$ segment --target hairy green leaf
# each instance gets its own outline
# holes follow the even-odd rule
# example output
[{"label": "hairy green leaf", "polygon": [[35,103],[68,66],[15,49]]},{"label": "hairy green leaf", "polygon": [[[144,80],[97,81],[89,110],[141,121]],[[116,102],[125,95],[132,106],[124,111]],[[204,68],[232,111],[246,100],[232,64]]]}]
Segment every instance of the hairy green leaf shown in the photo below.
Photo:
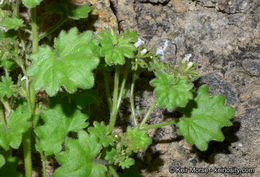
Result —
[{"label": "hairy green leaf", "polygon": [[134,42],[137,42],[138,40],[137,32],[136,31],[132,31],[132,32],[127,29],[125,32],[125,36],[131,38],[132,38],[133,43]]},{"label": "hairy green leaf", "polygon": [[107,160],[110,164],[114,164],[113,163],[118,156],[120,155],[120,151],[116,150],[117,149],[112,148],[111,151],[106,151],[106,153],[105,160]]},{"label": "hairy green leaf", "polygon": [[90,127],[88,130],[90,133],[95,134],[96,137],[98,137],[100,143],[105,147],[107,147],[109,145],[113,145],[113,141],[114,141],[113,137],[109,135],[107,135],[109,131],[109,127],[107,126],[105,126],[104,122],[98,123],[99,122],[94,122],[94,127]]},{"label": "hairy green leaf", "polygon": [[221,127],[233,125],[229,120],[234,116],[234,109],[229,106],[225,106],[225,97],[222,95],[211,97],[208,92],[208,86],[203,84],[198,90],[197,95],[194,100],[196,102],[192,102],[187,105],[187,110],[184,109],[185,116],[176,124],[179,129],[178,133],[184,136],[185,140],[191,145],[195,144],[196,147],[204,152],[208,147],[208,142],[212,140],[222,141],[224,140],[224,136],[221,131]]},{"label": "hairy green leaf", "polygon": [[92,72],[97,66],[100,61],[96,55],[95,51],[98,46],[97,41],[93,38],[93,34],[90,32],[85,32],[78,36],[78,32],[77,28],[73,28],[67,33],[62,31],[59,36],[54,43],[55,48],[53,51],[49,46],[40,47],[38,52],[31,55],[30,59],[34,62],[28,69],[27,75],[34,77],[33,84],[34,88],[37,90],[44,88],[48,94],[48,95],[52,96],[56,94],[62,85],[69,93],[75,92],[77,88],[81,88],[86,89],[93,87],[94,83],[94,78]]},{"label": "hairy green leaf", "polygon": [[23,26],[23,20],[18,18],[14,16],[15,17],[8,17],[4,19],[4,20],[0,22],[0,25],[4,27],[9,30],[13,29],[17,30],[19,28]]},{"label": "hairy green leaf", "polygon": [[23,133],[25,133],[30,128],[31,124],[30,122],[31,114],[28,110],[28,106],[26,105],[21,105],[23,106],[19,106],[16,110],[11,112],[9,116],[7,118],[7,126],[0,124],[0,146],[4,148],[6,150],[8,150],[8,146],[10,146],[15,149],[16,149],[20,146],[22,138]]},{"label": "hairy green leaf", "polygon": [[8,71],[10,71],[15,68],[16,64],[16,62],[12,60],[6,59],[4,60],[0,60],[0,66],[7,70]]},{"label": "hairy green leaf", "polygon": [[193,87],[193,85],[188,83],[188,81],[184,80],[176,80],[174,76],[174,74],[168,74],[164,72],[160,73],[161,72],[155,72],[156,78],[154,79],[150,82],[151,86],[155,87],[154,96],[158,99],[158,103],[159,107],[163,108],[167,108],[170,112],[175,106],[184,107],[189,100],[190,99],[192,99],[192,95],[191,90]]},{"label": "hairy green leaf", "polygon": [[128,168],[133,165],[134,165],[135,162],[133,158],[129,158],[129,157],[125,159],[119,163],[119,166],[123,169]]},{"label": "hairy green leaf", "polygon": [[94,161],[101,149],[101,144],[98,143],[98,139],[97,138],[94,134],[90,134],[90,135],[83,131],[78,132],[78,140],[68,139],[65,146],[66,147],[66,151],[61,153],[57,156],[57,160],[61,165],[54,173],[54,177],[105,177],[105,173],[107,170],[105,166]]},{"label": "hairy green leaf", "polygon": [[88,3],[87,3],[83,5],[75,5],[70,3],[68,6],[68,8],[66,12],[68,17],[72,19],[77,20],[82,18],[86,18],[88,17],[88,13],[92,10],[91,6],[90,8]]},{"label": "hairy green leaf", "polygon": [[93,9],[89,6],[89,3],[87,3],[83,5],[76,5],[71,3],[70,0],[62,0],[64,1],[56,2],[53,3],[48,7],[48,11],[55,13],[61,14],[61,16],[68,18],[75,19],[73,20],[78,20],[82,18],[86,18],[88,17],[88,13]]},{"label": "hairy green leaf", "polygon": [[0,98],[3,98],[5,95],[8,99],[9,98],[16,93],[16,91],[13,85],[13,83],[10,77],[6,77],[2,76],[1,79],[2,81],[0,83]]},{"label": "hairy green leaf", "polygon": [[50,106],[50,108],[46,110],[42,110],[41,117],[44,121],[44,125],[37,127],[36,127],[35,131],[36,135],[40,138],[40,143],[36,145],[37,149],[45,151],[46,155],[56,154],[57,153],[61,151],[63,142],[70,131],[76,132],[88,126],[88,122],[84,122],[89,118],[85,115],[83,114],[78,110],[74,110],[70,108],[74,108],[74,105],[66,104],[56,104],[54,107]]},{"label": "hairy green leaf", "polygon": [[133,43],[130,42],[132,42],[132,38],[125,36],[120,36],[116,34],[111,30],[111,32],[105,31],[100,32],[98,35],[99,39],[100,39],[101,49],[101,53],[105,58],[105,62],[109,65],[118,65],[116,64],[123,65],[125,62],[125,57],[132,58],[134,57],[134,52],[136,49]]},{"label": "hairy green leaf", "polygon": [[129,128],[128,126],[126,135],[127,139],[127,146],[129,151],[132,151],[136,152],[140,149],[145,150],[146,146],[150,144],[151,144],[152,140],[148,137],[147,133],[145,130],[141,130],[137,127],[134,127],[132,130],[130,126]]},{"label": "hairy green leaf", "polygon": [[42,0],[22,0],[23,4],[28,8],[33,8],[40,4]]},{"label": "hairy green leaf", "polygon": [[6,164],[1,168],[0,169],[0,177],[23,177],[23,175],[19,172],[15,169],[17,169],[18,161],[19,159],[15,157],[8,157],[6,160]]}]

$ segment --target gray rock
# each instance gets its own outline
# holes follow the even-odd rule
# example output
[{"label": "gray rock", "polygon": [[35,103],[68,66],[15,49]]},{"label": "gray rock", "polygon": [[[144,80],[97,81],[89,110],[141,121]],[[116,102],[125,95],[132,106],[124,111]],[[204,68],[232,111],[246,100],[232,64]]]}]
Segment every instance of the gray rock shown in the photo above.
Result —
[{"label": "gray rock", "polygon": [[260,76],[260,60],[255,60],[247,59],[243,61],[242,65],[246,72],[247,71],[250,75],[255,76]]},{"label": "gray rock", "polygon": [[[165,62],[173,62],[177,64],[187,55],[191,54],[190,60],[196,63],[198,66],[201,78],[197,81],[198,86],[204,84],[209,84],[209,91],[211,95],[223,94],[226,98],[226,105],[232,105],[236,110],[236,116],[233,121],[234,125],[229,129],[236,131],[230,131],[226,128],[226,140],[218,143],[206,152],[202,152],[199,154],[207,158],[202,159],[198,159],[198,153],[194,153],[193,149],[183,141],[177,141],[161,144],[156,144],[154,148],[163,153],[161,157],[165,162],[155,171],[143,171],[144,176],[149,177],[161,177],[184,176],[186,175],[173,173],[174,168],[179,166],[184,167],[188,167],[194,165],[197,167],[221,167],[225,166],[240,167],[258,167],[260,156],[260,133],[259,128],[260,86],[259,79],[260,71],[259,67],[260,55],[260,0],[169,0],[137,0],[133,1],[121,0],[112,0],[119,2],[117,7],[119,21],[123,20],[123,29],[129,28],[137,30],[139,37],[143,38],[148,44],[157,50],[161,51],[162,55],[161,60]],[[176,136],[177,129],[172,125],[172,132],[168,131],[167,127],[164,127],[164,131],[160,130],[155,138],[159,140],[171,139]],[[147,110],[151,104],[151,95],[147,96],[144,95],[136,100],[136,105],[140,105],[140,107]],[[148,123],[157,123],[163,120],[163,111],[157,108],[153,112],[152,117]],[[230,176],[230,174],[190,174],[190,176]],[[260,167],[256,171],[260,172]]]},{"label": "gray rock", "polygon": [[208,74],[198,79],[198,84],[201,85],[205,84],[209,85],[209,92],[212,96],[215,95],[222,94],[224,95],[226,99],[226,103],[229,105],[232,105],[236,103],[236,95],[233,88],[231,84],[223,80],[223,78],[215,72]]}]

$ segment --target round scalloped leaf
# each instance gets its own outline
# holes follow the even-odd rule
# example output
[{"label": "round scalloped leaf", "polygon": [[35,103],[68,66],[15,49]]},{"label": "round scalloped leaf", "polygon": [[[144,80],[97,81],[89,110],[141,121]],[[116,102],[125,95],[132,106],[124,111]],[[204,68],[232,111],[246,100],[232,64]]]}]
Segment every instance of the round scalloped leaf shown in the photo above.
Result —
[{"label": "round scalloped leaf", "polygon": [[28,8],[33,8],[40,4],[42,0],[22,0],[23,4]]},{"label": "round scalloped leaf", "polygon": [[28,130],[29,130],[31,122],[30,123],[31,114],[28,110],[28,105],[21,105],[23,106],[19,106],[15,111],[11,111],[11,112],[7,119],[7,126],[5,126],[2,124],[0,124],[0,145],[3,149],[8,150],[8,146],[10,146],[15,149],[19,148],[19,147],[21,143],[23,134]]},{"label": "round scalloped leaf", "polygon": [[191,145],[195,144],[196,147],[202,151],[205,151],[208,147],[208,142],[212,140],[220,141],[224,141],[224,136],[221,131],[221,128],[225,126],[230,126],[233,124],[228,120],[233,117],[235,112],[233,108],[229,106],[225,106],[225,97],[222,95],[218,95],[211,98],[208,92],[208,86],[203,84],[198,90],[197,95],[194,100],[196,102],[190,102],[187,106],[187,110],[183,108],[185,115],[177,124],[179,134],[184,136],[185,140]]},{"label": "round scalloped leaf", "polygon": [[95,51],[98,47],[97,41],[93,38],[93,34],[90,32],[85,32],[78,36],[78,32],[77,28],[73,28],[67,32],[62,31],[59,36],[54,43],[55,49],[53,50],[48,46],[39,47],[39,51],[31,55],[32,65],[28,68],[27,75],[33,77],[33,85],[36,90],[45,89],[48,95],[52,96],[56,94],[62,85],[69,93],[73,93],[79,88],[88,89],[94,86],[94,77],[92,71],[98,66],[99,60],[97,56]]},{"label": "round scalloped leaf", "polygon": [[100,152],[102,146],[98,142],[98,138],[93,134],[89,135],[84,131],[80,131],[78,134],[78,139],[76,140],[68,138],[65,144],[65,146],[66,150],[56,156],[57,161],[61,164],[61,168],[60,166],[54,173],[54,177],[105,177],[105,171],[106,173],[107,169],[105,166],[94,161]]},{"label": "round scalloped leaf", "polygon": [[23,20],[18,18],[14,16],[15,17],[11,17],[5,18],[2,22],[1,20],[0,25],[4,27],[9,30],[13,29],[17,30],[19,28],[23,26]]},{"label": "round scalloped leaf", "polygon": [[129,168],[130,166],[134,165],[135,161],[133,158],[131,158],[127,157],[127,158],[120,162],[119,161],[119,166],[123,169]]},{"label": "round scalloped leaf", "polygon": [[69,3],[68,6],[68,8],[66,12],[68,17],[72,19],[77,20],[82,18],[86,18],[88,17],[88,13],[92,10],[91,6],[90,8],[88,3],[87,3],[83,5],[76,5]]},{"label": "round scalloped leaf", "polygon": [[37,127],[36,127],[35,131],[36,135],[40,138],[40,143],[35,146],[38,150],[40,149],[45,151],[46,155],[50,155],[55,154],[61,151],[63,142],[67,136],[67,134],[71,131],[76,132],[88,126],[88,122],[84,122],[89,118],[87,116],[83,114],[78,110],[73,109],[74,105],[64,103],[62,104],[56,104],[53,108],[50,104],[49,109],[45,110],[42,111],[41,116],[44,121],[44,125]]},{"label": "round scalloped leaf", "polygon": [[170,112],[176,106],[180,107],[184,107],[187,103],[193,97],[191,91],[193,87],[193,85],[189,83],[185,80],[180,80],[176,81],[174,74],[168,74],[164,72],[160,73],[161,72],[155,72],[156,78],[154,79],[150,82],[151,86],[155,87],[154,96],[158,99],[158,103],[159,107],[163,108],[167,108]]},{"label": "round scalloped leaf", "polygon": [[13,83],[10,77],[6,77],[2,76],[1,79],[2,81],[0,83],[0,98],[1,98],[5,96],[8,98],[9,98],[16,93],[16,91],[13,85]]},{"label": "round scalloped leaf", "polygon": [[123,65],[125,62],[125,57],[132,58],[134,57],[134,52],[137,50],[132,42],[133,41],[131,37],[124,36],[120,36],[115,33],[111,30],[110,32],[106,31],[103,31],[98,34],[99,39],[101,46],[101,53],[105,58],[105,62],[109,65],[118,65],[116,64]]},{"label": "round scalloped leaf", "polygon": [[127,146],[129,150],[129,151],[133,151],[136,152],[140,149],[145,150],[146,146],[150,144],[151,144],[152,140],[148,137],[147,132],[145,130],[141,130],[137,127],[134,127],[132,130],[130,126],[129,128],[128,126],[126,135],[127,139]]}]

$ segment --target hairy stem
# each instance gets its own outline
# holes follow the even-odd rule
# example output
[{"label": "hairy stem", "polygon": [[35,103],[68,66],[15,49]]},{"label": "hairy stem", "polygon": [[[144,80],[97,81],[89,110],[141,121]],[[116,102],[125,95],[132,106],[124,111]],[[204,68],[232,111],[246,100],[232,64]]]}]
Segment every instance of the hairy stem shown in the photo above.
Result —
[{"label": "hairy stem", "polygon": [[32,33],[33,41],[32,48],[33,50],[31,51],[36,52],[37,52],[38,48],[38,30],[36,16],[37,18],[36,8],[32,8],[31,11],[32,23],[31,21],[32,27]]},{"label": "hairy stem", "polygon": [[26,177],[32,177],[32,170],[31,153],[31,130],[30,130],[24,134],[23,141],[23,145],[24,157],[25,169],[25,173]]},{"label": "hairy stem", "polygon": [[112,112],[112,101],[110,91],[110,89],[108,77],[108,73],[105,71],[103,71],[104,79],[105,90],[107,99],[108,105],[110,112]]},{"label": "hairy stem", "polygon": [[[32,171],[31,152],[31,130],[24,135],[23,142],[24,159],[25,167],[26,177],[32,177]],[[33,90],[27,77],[26,86],[26,92],[28,105],[30,110],[33,122],[33,127],[35,124],[35,118],[34,109],[35,99],[34,95]],[[37,29],[36,12],[36,8],[32,8],[31,10],[32,26],[32,33],[33,39],[32,48],[32,52],[37,52],[38,48],[38,34]]]},{"label": "hairy stem", "polygon": [[[30,109],[32,114],[33,124],[34,129],[36,126],[35,108],[35,93],[33,88],[31,84],[31,82],[28,82],[27,96],[27,100],[29,104]],[[37,52],[38,50],[38,42],[39,44],[38,37],[38,33],[36,17],[36,8],[33,8],[32,11],[32,26],[33,44],[33,52]],[[46,177],[46,167],[45,156],[42,150],[40,150],[40,154],[42,163],[42,167],[43,177]],[[43,33],[47,35],[54,31],[55,29],[51,29],[45,33]],[[36,136],[36,142],[37,144],[39,140],[38,140]],[[60,25],[62,24],[57,24]],[[52,31],[50,30],[54,30]]]},{"label": "hairy stem", "polygon": [[[21,68],[24,75],[26,74],[26,72],[23,61],[22,60],[19,56],[18,53],[18,46],[16,46],[14,55],[16,59],[16,62],[20,67]],[[25,50],[24,48],[23,50]]]},{"label": "hairy stem", "polygon": [[67,18],[66,17],[62,17],[55,25],[55,26],[52,27],[45,32],[40,35],[39,38],[40,40],[49,35],[55,31],[63,24],[67,21]]},{"label": "hairy stem", "polygon": [[140,127],[144,126],[147,120],[155,107],[157,104],[157,100],[156,102],[155,100],[149,109],[147,113],[142,121],[140,125]]},{"label": "hairy stem", "polygon": [[116,109],[118,110],[120,106],[122,97],[125,89],[125,85],[127,78],[129,70],[128,66],[125,70],[123,77],[123,82],[122,80],[120,91],[118,100],[117,104],[117,108]]},{"label": "hairy stem", "polygon": [[135,108],[134,101],[133,96],[134,98],[134,88],[136,77],[136,71],[135,73],[134,71],[132,80],[131,84],[130,97],[130,101],[132,116],[135,126],[138,124],[136,118]]},{"label": "hairy stem", "polygon": [[6,122],[4,115],[3,109],[1,103],[0,106],[0,116],[2,124],[5,126],[7,125]]},{"label": "hairy stem", "polygon": [[7,112],[8,116],[11,111],[12,110],[7,100],[3,98],[0,99],[0,100],[2,103],[4,107]]},{"label": "hairy stem", "polygon": [[119,177],[117,173],[116,174],[116,170],[111,166],[109,166],[109,169],[111,173],[113,176],[114,177]]},{"label": "hairy stem", "polygon": [[111,133],[114,127],[116,121],[117,111],[116,107],[117,107],[118,94],[119,78],[119,68],[117,65],[115,71],[114,83],[113,98],[113,104],[111,116],[110,121],[109,129],[109,133]]},{"label": "hairy stem", "polygon": [[20,0],[16,0],[15,6],[14,9],[14,15],[18,17],[19,13],[19,10]]},{"label": "hairy stem", "polygon": [[158,128],[169,125],[174,124],[178,123],[177,122],[177,120],[173,120],[165,122],[164,122],[152,125],[147,125],[143,127],[140,128],[144,130],[145,130]]}]

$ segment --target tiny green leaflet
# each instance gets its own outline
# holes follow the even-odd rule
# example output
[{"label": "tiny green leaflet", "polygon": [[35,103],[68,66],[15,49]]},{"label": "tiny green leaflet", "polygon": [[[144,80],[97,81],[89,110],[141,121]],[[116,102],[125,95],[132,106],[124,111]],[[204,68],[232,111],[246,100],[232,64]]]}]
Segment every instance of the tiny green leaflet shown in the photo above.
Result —
[{"label": "tiny green leaflet", "polygon": [[8,98],[9,98],[14,95],[15,95],[16,91],[16,90],[13,85],[13,83],[10,77],[2,76],[1,79],[2,81],[0,83],[0,98],[2,98],[6,96]]},{"label": "tiny green leaflet", "polygon": [[95,134],[96,138],[97,136],[101,144],[105,147],[110,146],[108,145],[113,145],[113,141],[114,141],[113,137],[111,135],[107,135],[109,132],[109,127],[107,126],[105,126],[104,122],[99,123],[95,121],[94,124],[93,122],[94,127],[90,127],[88,130],[90,133]]},{"label": "tiny green leaflet", "polygon": [[154,96],[158,99],[158,103],[159,107],[163,108],[167,108],[170,111],[177,106],[180,107],[184,107],[189,100],[193,98],[191,91],[193,87],[192,83],[191,85],[187,80],[180,80],[176,79],[174,74],[169,74],[165,72],[155,72],[156,78],[154,79],[150,82],[151,86],[155,87]]},{"label": "tiny green leaflet", "polygon": [[139,129],[139,127],[135,126],[133,129],[130,127],[127,128],[126,139],[127,137],[127,143],[126,145],[129,151],[137,152],[140,149],[145,150],[145,149],[148,145],[152,143],[152,141],[148,136],[146,131],[144,130]]},{"label": "tiny green leaflet", "polygon": [[21,27],[23,26],[23,20],[18,18],[14,16],[12,17],[3,18],[5,19],[0,22],[0,26],[3,26],[4,27],[8,30],[14,29],[16,30]]},{"label": "tiny green leaflet", "polygon": [[125,62],[125,57],[132,58],[134,57],[134,53],[136,50],[136,49],[133,43],[134,40],[131,38],[123,35],[121,36],[117,34],[112,30],[109,31],[103,31],[98,34],[98,36],[101,46],[101,53],[105,58],[105,62],[109,65],[123,65]]}]

